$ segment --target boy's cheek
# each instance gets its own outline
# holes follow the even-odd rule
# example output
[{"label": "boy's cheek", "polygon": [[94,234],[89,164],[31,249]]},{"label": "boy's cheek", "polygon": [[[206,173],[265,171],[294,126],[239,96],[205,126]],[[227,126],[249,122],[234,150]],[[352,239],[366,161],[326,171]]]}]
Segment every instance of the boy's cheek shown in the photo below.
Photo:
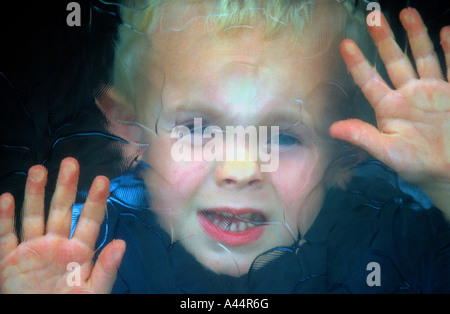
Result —
[{"label": "boy's cheek", "polygon": [[170,177],[170,181],[175,189],[180,192],[194,190],[198,187],[198,185],[205,181],[207,176],[207,168],[208,170],[207,162],[189,161],[191,162],[175,162],[168,175]]},{"label": "boy's cheek", "polygon": [[320,164],[319,160],[312,159],[301,162],[297,159],[284,160],[281,157],[279,170],[271,175],[271,180],[280,200],[286,208],[286,210],[295,211],[295,213],[289,213],[295,217],[305,207],[305,203],[312,197],[316,189],[320,188],[323,175],[323,170]]},{"label": "boy's cheek", "polygon": [[320,179],[320,171],[319,162],[315,156],[297,158],[294,156],[285,158],[280,156],[279,166],[277,171],[271,173],[271,180],[273,185],[280,195],[289,195],[294,198],[310,190],[311,189],[310,185],[315,184],[313,183]]},{"label": "boy's cheek", "polygon": [[150,143],[150,148],[144,155],[144,160],[151,168],[150,172],[146,180],[151,189],[162,193],[162,191],[166,191],[169,196],[172,192],[172,196],[179,194],[179,193],[186,194],[186,190],[194,189],[204,177],[207,168],[204,162],[192,161],[176,161],[172,158],[171,153],[173,142],[155,137]]},{"label": "boy's cheek", "polygon": [[172,218],[182,214],[183,209],[188,208],[190,203],[194,200],[199,187],[205,180],[202,172],[204,168],[199,162],[185,163],[180,162],[165,166],[157,164],[163,168],[156,167],[152,167],[145,179],[146,184],[152,199],[152,209],[157,212],[159,217],[164,221],[165,226],[173,221]]}]

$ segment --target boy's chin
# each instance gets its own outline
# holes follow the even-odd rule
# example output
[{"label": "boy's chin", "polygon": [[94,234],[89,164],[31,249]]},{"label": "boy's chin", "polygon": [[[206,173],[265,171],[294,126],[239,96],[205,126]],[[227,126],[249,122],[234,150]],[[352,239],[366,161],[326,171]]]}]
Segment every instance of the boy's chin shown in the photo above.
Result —
[{"label": "boy's chin", "polygon": [[210,253],[204,251],[196,256],[197,261],[209,270],[219,275],[226,275],[234,277],[239,277],[247,274],[254,260],[258,254],[253,255],[252,257],[249,253],[247,256],[239,256],[230,252],[228,252],[224,249],[223,253],[216,253],[218,252]]},{"label": "boy's chin", "polygon": [[[207,241],[203,241],[202,245],[192,243],[191,247],[185,247],[185,249],[193,255],[197,262],[207,269],[218,275],[226,275],[234,277],[239,277],[247,274],[256,258],[265,252],[277,246],[272,243],[264,245],[262,244],[254,246],[227,246],[209,239]],[[281,243],[278,245],[286,245],[287,243]]]},{"label": "boy's chin", "polygon": [[191,224],[183,223],[194,227],[188,230],[178,228],[184,231],[184,237],[179,234],[175,234],[175,240],[180,242],[186,251],[192,255],[195,260],[207,269],[218,275],[226,275],[234,277],[240,277],[248,273],[256,258],[265,252],[279,246],[288,246],[292,244],[294,240],[290,232],[284,228],[280,229],[277,224],[263,229],[263,234],[257,239],[246,244],[237,243],[227,244],[215,239],[215,237],[208,233],[201,227],[194,223]]}]

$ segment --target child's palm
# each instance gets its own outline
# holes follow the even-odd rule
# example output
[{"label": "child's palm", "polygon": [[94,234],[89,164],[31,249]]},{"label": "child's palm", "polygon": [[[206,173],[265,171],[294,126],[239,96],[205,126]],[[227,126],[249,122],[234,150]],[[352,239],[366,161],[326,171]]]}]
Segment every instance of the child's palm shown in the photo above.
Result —
[{"label": "child's palm", "polygon": [[93,183],[75,231],[73,237],[69,239],[72,210],[72,205],[75,199],[78,179],[79,167],[75,159],[68,158],[62,162],[56,189],[51,202],[49,215],[46,226],[44,222],[44,197],[46,178],[46,170],[40,166],[35,166],[30,169],[26,185],[22,224],[22,242],[18,246],[18,240],[14,230],[14,198],[7,192],[0,197],[0,292],[5,293],[106,293],[111,291],[124,251],[124,242],[119,240],[111,242],[104,248],[95,265],[92,260],[94,256],[94,247],[103,218],[109,191],[109,180],[103,177],[98,177]]},{"label": "child's palm", "polygon": [[[66,269],[69,264],[76,261],[82,268],[84,273],[91,273],[93,251],[81,243],[74,241],[55,235],[46,235],[21,244],[17,249],[2,262],[2,293],[67,293],[90,292],[94,291],[87,282],[82,281],[76,282],[76,269]],[[70,270],[74,271],[72,278]]]},{"label": "child's palm", "polygon": [[415,81],[411,81],[399,89],[390,93],[379,104],[380,108],[377,112],[378,129],[389,137],[381,149],[385,150],[386,162],[407,180],[420,184],[429,180],[431,176],[435,178],[449,175],[450,145],[448,134],[445,129],[449,127],[450,115],[450,85],[446,82],[430,79],[422,79]]}]

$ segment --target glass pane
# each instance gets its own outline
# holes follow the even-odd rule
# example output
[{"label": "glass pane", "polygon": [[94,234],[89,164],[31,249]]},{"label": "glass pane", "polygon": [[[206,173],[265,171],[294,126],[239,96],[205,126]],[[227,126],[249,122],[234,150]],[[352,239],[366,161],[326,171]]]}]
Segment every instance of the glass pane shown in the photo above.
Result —
[{"label": "glass pane", "polygon": [[[312,0],[308,1],[172,0],[93,0],[40,4],[6,4],[2,10],[3,56],[0,63],[0,192],[4,207],[0,212],[0,242],[7,243],[0,249],[1,291],[42,293],[49,292],[175,293],[424,293],[450,292],[450,211],[449,128],[450,86],[448,82],[450,46],[449,5],[441,1],[412,1]],[[46,278],[32,279],[33,269],[46,266],[56,281],[45,286]],[[97,176],[107,177],[109,195],[104,196],[93,182]],[[101,270],[118,276],[111,283],[95,279],[95,269]],[[78,169],[70,175],[59,174],[63,160]],[[46,184],[35,180],[36,165],[43,166]],[[6,273],[7,266],[17,266],[17,273]],[[95,259],[94,269],[80,265]],[[69,246],[73,254],[64,255]]]}]

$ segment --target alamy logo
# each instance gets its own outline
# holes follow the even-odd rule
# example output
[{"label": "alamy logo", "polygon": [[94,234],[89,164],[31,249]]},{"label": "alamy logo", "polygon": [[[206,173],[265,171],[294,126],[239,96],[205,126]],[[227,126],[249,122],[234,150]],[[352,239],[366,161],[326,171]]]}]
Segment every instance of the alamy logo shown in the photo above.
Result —
[{"label": "alamy logo", "polygon": [[66,8],[67,11],[71,11],[68,15],[66,19],[66,21],[67,25],[71,27],[74,26],[81,26],[81,7],[79,3],[75,2],[69,2]]},{"label": "alamy logo", "polygon": [[203,127],[201,118],[194,118],[194,128],[192,129],[182,125],[176,127],[172,130],[171,137],[178,140],[172,147],[171,153],[173,160],[178,162],[183,161],[257,161],[261,164],[261,172],[273,172],[277,170],[279,165],[279,126],[271,126],[270,129],[266,126],[260,126],[257,128],[251,125],[244,128],[243,126],[227,126],[225,130],[217,126],[211,126]]},{"label": "alamy logo", "polygon": [[381,286],[381,268],[379,263],[375,262],[371,262],[367,265],[366,270],[368,271],[372,271],[367,275],[366,282],[369,287],[377,286]]},{"label": "alamy logo", "polygon": [[66,270],[69,272],[66,278],[66,284],[70,287],[77,287],[81,285],[81,267],[78,263],[74,262],[72,262],[67,265]]},{"label": "alamy logo", "polygon": [[381,8],[379,3],[375,2],[369,2],[366,7],[367,12],[368,11],[372,11],[367,15],[366,20],[366,22],[368,26],[381,26]]}]

